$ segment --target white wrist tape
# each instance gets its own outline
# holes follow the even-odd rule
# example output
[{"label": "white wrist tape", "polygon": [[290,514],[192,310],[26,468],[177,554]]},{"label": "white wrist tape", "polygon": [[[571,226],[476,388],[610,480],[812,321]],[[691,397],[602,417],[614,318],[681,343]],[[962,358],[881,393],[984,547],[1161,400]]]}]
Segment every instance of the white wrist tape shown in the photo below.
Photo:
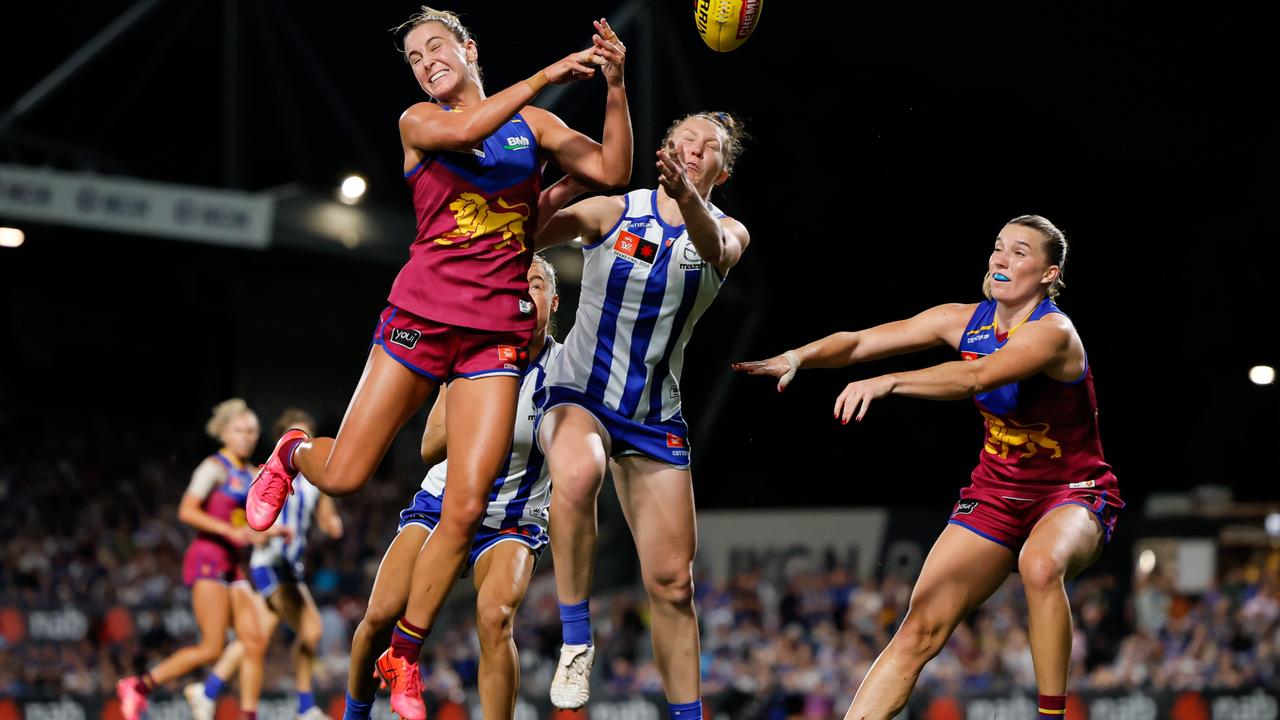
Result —
[{"label": "white wrist tape", "polygon": [[789,384],[794,378],[800,366],[800,360],[794,351],[789,350],[783,353],[783,357],[788,363],[790,367],[789,371],[780,378],[780,382],[784,385]]}]

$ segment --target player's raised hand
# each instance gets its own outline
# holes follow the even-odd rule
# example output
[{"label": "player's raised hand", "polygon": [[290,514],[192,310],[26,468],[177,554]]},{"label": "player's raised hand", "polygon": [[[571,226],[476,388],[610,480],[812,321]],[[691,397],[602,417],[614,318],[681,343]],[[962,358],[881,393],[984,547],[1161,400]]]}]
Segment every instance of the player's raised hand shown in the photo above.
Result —
[{"label": "player's raised hand", "polygon": [[669,140],[666,147],[657,151],[658,160],[656,164],[659,174],[658,180],[660,184],[670,197],[678,201],[697,195],[696,191],[685,167],[683,157],[683,146],[678,146]]},{"label": "player's raised hand", "polygon": [[626,53],[626,47],[609,25],[606,19],[602,18],[594,23],[597,34],[593,36],[593,62],[602,66],[602,72],[607,82],[612,86],[619,86],[623,84],[624,78],[624,65]]},{"label": "player's raised hand", "polygon": [[574,53],[547,67],[543,71],[551,84],[563,84],[592,77],[595,73],[595,68],[591,66],[593,59],[594,47],[589,49]]},{"label": "player's raised hand", "polygon": [[792,350],[785,353],[765,360],[737,362],[731,364],[731,368],[737,372],[742,372],[752,375],[761,375],[779,378],[777,388],[778,392],[783,392],[794,378],[800,363]]}]

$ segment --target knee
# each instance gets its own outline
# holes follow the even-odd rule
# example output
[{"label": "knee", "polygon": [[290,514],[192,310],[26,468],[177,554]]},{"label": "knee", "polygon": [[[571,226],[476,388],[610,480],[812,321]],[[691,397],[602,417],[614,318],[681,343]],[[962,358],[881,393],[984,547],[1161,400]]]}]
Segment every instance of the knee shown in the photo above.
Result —
[{"label": "knee", "polygon": [[199,664],[204,665],[214,664],[220,657],[224,649],[225,645],[223,636],[215,638],[203,638],[197,648]]},{"label": "knee", "polygon": [[692,606],[694,587],[690,564],[684,563],[658,569],[646,575],[645,580],[645,588],[651,602],[680,607]]},{"label": "knee", "polygon": [[388,630],[398,620],[404,611],[404,602],[394,606],[390,603],[370,601],[362,620],[357,629],[357,634],[364,633],[370,637],[374,637]]},{"label": "knee", "polygon": [[328,468],[324,476],[323,485],[317,484],[326,495],[333,497],[343,497],[351,495],[359,491],[366,485],[369,478],[367,474],[354,472],[339,468]]},{"label": "knee", "polygon": [[322,637],[323,632],[323,628],[321,620],[318,615],[308,615],[303,618],[302,626],[298,635],[299,642],[302,648],[310,653],[314,653],[318,647]]},{"label": "knee", "polygon": [[457,498],[444,509],[439,523],[432,534],[454,534],[469,540],[473,536],[484,518],[488,508],[488,499],[484,496],[477,497]]},{"label": "knee", "polygon": [[911,609],[893,638],[893,644],[899,652],[921,665],[938,654],[946,643],[948,632],[946,624],[926,611]]},{"label": "knee", "polygon": [[482,646],[490,647],[504,644],[509,641],[512,636],[515,612],[515,607],[505,602],[477,604],[477,631]]},{"label": "knee", "polygon": [[594,509],[604,475],[596,464],[588,460],[576,459],[557,468],[553,475],[555,490],[551,498],[557,507],[564,507],[577,510]]},{"label": "knee", "polygon": [[237,630],[237,639],[240,641],[244,648],[245,655],[249,657],[261,657],[265,656],[267,645],[267,636],[259,630],[247,631],[243,631]]},{"label": "knee", "polygon": [[1018,566],[1025,591],[1029,594],[1042,594],[1048,592],[1058,592],[1062,590],[1065,576],[1065,568],[1062,564],[1045,554],[1036,554],[1028,555],[1024,553],[1019,559]]}]

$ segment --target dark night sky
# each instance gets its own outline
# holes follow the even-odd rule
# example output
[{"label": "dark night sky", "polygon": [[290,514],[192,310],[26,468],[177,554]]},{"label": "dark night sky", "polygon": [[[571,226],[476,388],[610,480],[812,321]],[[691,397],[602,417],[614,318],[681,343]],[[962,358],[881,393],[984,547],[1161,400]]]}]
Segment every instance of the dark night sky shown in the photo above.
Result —
[{"label": "dark night sky", "polygon": [[[1129,499],[1209,481],[1231,484],[1241,497],[1274,498],[1278,391],[1250,386],[1245,373],[1253,363],[1280,365],[1275,321],[1263,313],[1278,263],[1273,203],[1279,190],[1273,19],[1248,11],[1114,3],[1054,8],[960,4],[805,4],[768,1],[755,36],[737,52],[716,55],[697,39],[688,2],[656,2],[657,37],[649,57],[630,36],[629,87],[636,126],[664,128],[678,114],[712,107],[741,114],[753,136],[735,177],[712,199],[750,228],[754,242],[690,344],[683,387],[694,439],[695,481],[702,505],[948,504],[976,459],[982,428],[971,403],[879,402],[861,426],[838,427],[827,414],[841,386],[855,377],[949,359],[941,350],[846,371],[806,372],[783,397],[768,382],[728,376],[728,360],[770,355],[828,333],[897,319],[942,302],[977,300],[991,239],[1010,216],[1037,211],[1059,224],[1073,242],[1062,305],[1077,323],[1095,369],[1105,447]],[[198,427],[208,406],[231,393],[303,395],[337,418],[358,374],[368,334],[396,268],[280,249],[255,253],[37,227],[22,250],[1,252],[0,430],[32,447],[74,407],[109,434],[113,412],[142,435],[158,424]],[[344,4],[342,11],[298,2],[238,4],[237,103],[224,103],[224,2],[166,2],[0,141],[0,161],[90,168],[161,180],[256,190],[291,183],[326,191],[351,169],[371,178],[371,202],[408,212],[394,121],[421,94],[385,32],[415,9],[411,3]],[[620,3],[459,4],[478,40],[488,88],[500,89],[587,42],[592,13],[606,14]],[[104,2],[68,11],[52,4],[4,14],[0,107],[6,107],[128,4]],[[604,95],[597,82],[577,87],[555,109],[573,126],[598,136]],[[650,149],[639,146],[634,185],[651,183]],[[282,331],[280,313],[293,302],[309,311]],[[653,63],[654,87],[640,87],[643,63]],[[226,118],[236,119],[235,145],[228,145]]]}]

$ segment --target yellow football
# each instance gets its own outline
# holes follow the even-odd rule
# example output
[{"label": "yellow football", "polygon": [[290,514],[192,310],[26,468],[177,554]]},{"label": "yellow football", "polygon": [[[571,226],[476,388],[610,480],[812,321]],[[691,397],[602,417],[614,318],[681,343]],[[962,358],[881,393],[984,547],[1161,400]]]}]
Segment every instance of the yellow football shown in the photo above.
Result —
[{"label": "yellow football", "polygon": [[695,23],[698,31],[704,42],[712,49],[718,52],[728,52],[741,46],[752,33],[758,23],[764,0],[695,0]]}]

